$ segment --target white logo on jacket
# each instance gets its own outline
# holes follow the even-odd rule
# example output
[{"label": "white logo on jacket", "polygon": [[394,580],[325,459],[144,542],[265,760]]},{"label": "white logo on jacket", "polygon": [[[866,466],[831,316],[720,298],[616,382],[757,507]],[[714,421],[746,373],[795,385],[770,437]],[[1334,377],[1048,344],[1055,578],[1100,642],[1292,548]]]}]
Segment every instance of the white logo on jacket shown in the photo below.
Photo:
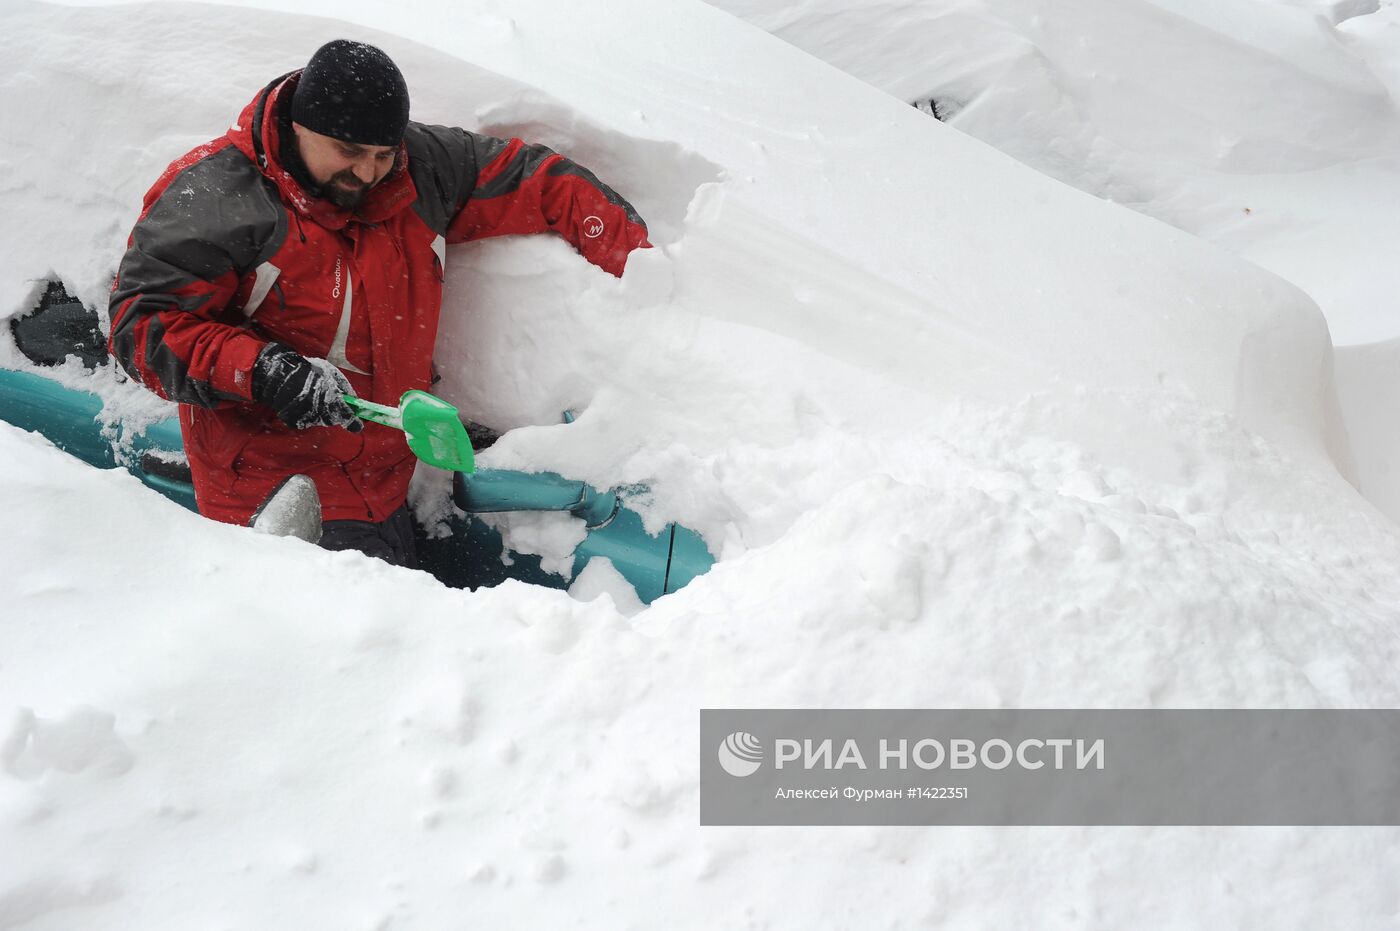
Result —
[{"label": "white logo on jacket", "polygon": [[603,222],[598,216],[590,215],[584,219],[582,226],[583,234],[588,238],[595,239],[602,235],[605,227]]},{"label": "white logo on jacket", "polygon": [[[337,329],[326,357],[331,363],[344,370],[366,375],[370,374],[352,364],[346,355],[346,347],[351,326],[353,307],[353,281],[346,273],[344,284],[344,300]],[[333,298],[339,298],[342,292],[342,258],[338,256],[335,268]]]}]

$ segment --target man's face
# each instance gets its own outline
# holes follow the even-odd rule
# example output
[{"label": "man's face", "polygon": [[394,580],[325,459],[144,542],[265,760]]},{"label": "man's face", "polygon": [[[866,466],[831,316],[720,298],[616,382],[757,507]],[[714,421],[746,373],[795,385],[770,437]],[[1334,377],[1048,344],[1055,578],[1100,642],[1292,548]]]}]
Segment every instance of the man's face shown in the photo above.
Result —
[{"label": "man's face", "polygon": [[398,147],[367,146],[350,143],[317,133],[295,122],[293,126],[299,153],[312,178],[320,188],[322,196],[344,209],[355,209],[363,200],[368,191],[386,177],[393,167]]}]

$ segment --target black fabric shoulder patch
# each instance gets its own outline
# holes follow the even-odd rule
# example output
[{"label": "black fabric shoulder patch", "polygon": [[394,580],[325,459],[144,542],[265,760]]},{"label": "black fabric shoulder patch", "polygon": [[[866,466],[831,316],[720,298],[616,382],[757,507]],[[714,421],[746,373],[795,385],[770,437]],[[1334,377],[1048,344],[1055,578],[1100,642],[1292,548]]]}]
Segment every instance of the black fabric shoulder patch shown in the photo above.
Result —
[{"label": "black fabric shoulder patch", "polygon": [[409,170],[419,194],[415,209],[427,225],[440,235],[445,235],[449,224],[473,194],[479,171],[506,147],[503,141],[473,133],[460,128],[411,122],[405,135],[409,156]]},{"label": "black fabric shoulder patch", "polygon": [[132,233],[134,251],[159,258],[165,265],[176,267],[209,281],[232,269],[241,276],[275,253],[287,236],[289,219],[273,185],[239,149],[229,145],[177,174]]}]

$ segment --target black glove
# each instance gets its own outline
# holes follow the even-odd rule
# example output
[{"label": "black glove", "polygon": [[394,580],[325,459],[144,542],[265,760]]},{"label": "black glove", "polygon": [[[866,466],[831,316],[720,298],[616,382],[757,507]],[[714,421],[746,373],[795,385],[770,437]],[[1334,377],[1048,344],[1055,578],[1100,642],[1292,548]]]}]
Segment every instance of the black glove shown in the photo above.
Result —
[{"label": "black glove", "polygon": [[363,430],[363,423],[343,399],[343,395],[353,395],[353,389],[343,374],[333,365],[322,360],[311,361],[281,343],[269,343],[259,355],[252,372],[252,395],[255,400],[270,407],[284,424],[298,430],[316,426],[341,426],[352,432]]}]

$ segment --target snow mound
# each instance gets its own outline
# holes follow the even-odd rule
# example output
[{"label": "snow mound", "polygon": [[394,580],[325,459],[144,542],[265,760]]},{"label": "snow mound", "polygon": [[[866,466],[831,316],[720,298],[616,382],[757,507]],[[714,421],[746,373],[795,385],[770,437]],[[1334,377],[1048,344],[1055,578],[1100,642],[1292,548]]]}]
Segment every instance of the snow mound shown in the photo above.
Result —
[{"label": "snow mound", "polygon": [[[854,7],[828,0],[717,0],[718,5],[1053,177],[1217,243],[1299,285],[1320,304],[1336,343],[1347,346],[1388,341],[1400,333],[1391,305],[1400,282],[1400,266],[1376,260],[1376,245],[1400,238],[1400,222],[1388,205],[1400,197],[1400,114],[1394,102],[1400,90],[1400,8],[1370,0],[1081,0],[1050,4],[1024,0],[906,0]],[[1335,431],[1331,450],[1348,474],[1366,473],[1366,495],[1399,521],[1397,481],[1380,478],[1386,464],[1366,460],[1377,443],[1367,408],[1344,404],[1336,414],[1346,429]],[[1353,357],[1345,353],[1334,361],[1341,378],[1359,379],[1341,372]],[[1344,450],[1341,433],[1349,433],[1353,449]]]}]

